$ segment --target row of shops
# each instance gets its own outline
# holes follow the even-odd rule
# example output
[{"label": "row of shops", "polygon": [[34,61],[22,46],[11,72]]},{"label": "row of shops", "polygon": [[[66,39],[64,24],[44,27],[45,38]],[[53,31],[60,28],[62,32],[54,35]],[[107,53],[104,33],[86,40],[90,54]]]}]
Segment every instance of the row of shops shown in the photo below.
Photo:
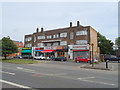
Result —
[{"label": "row of shops", "polygon": [[27,48],[23,48],[21,52],[21,55],[24,56],[26,55],[35,57],[39,56],[50,57],[59,57],[60,56],[68,58],[66,59],[71,59],[71,60],[75,59],[76,56],[83,56],[89,58],[91,58],[91,55],[89,45],[70,45],[66,46],[58,46],[54,47],[56,46],[52,47],[37,47]]}]

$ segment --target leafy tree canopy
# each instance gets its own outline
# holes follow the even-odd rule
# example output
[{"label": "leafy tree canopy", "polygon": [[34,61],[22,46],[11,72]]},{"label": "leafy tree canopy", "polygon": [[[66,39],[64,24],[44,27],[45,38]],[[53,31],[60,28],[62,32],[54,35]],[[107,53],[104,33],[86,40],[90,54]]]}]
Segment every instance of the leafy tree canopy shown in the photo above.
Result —
[{"label": "leafy tree canopy", "polygon": [[120,37],[118,37],[119,38],[116,38],[115,43],[117,46],[119,50],[120,48]]},{"label": "leafy tree canopy", "polygon": [[112,54],[113,50],[113,48],[112,48],[114,44],[111,40],[106,39],[106,37],[102,35],[98,32],[97,34],[98,36],[98,45],[100,48],[100,53],[103,54]]},{"label": "leafy tree canopy", "polygon": [[18,49],[16,45],[14,44],[12,40],[10,40],[10,37],[3,37],[2,40],[2,56],[6,57],[5,58],[5,60],[8,54],[17,53],[18,51]]}]

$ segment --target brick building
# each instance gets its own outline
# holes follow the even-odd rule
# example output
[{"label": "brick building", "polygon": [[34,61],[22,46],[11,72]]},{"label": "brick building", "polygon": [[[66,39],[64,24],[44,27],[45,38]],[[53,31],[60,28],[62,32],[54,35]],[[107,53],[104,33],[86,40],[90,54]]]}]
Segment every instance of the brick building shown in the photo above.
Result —
[{"label": "brick building", "polygon": [[24,47],[23,43],[19,41],[13,41],[13,42],[18,48],[18,53],[9,54],[8,57],[12,57],[16,55],[20,55],[23,47]]},{"label": "brick building", "polygon": [[41,28],[40,32],[38,27],[35,32],[33,34],[25,35],[24,41],[25,45],[25,47],[34,47],[34,49],[37,48],[42,48],[42,50],[38,50],[38,53],[37,50],[32,50],[35,51],[37,51],[32,54],[37,55],[35,54],[39,55],[42,54],[46,56],[49,56],[54,55],[55,57],[59,56],[70,57],[70,59],[72,59],[76,58],[74,57],[79,55],[84,56],[91,58],[91,54],[92,50],[91,51],[91,46],[92,42],[94,44],[93,48],[94,52],[94,57],[97,58],[99,57],[99,51],[97,41],[97,31],[90,26],[82,26],[78,20],[76,26],[72,26],[72,22],[70,22],[70,26],[65,28],[61,28],[52,30],[44,30],[44,28]]}]

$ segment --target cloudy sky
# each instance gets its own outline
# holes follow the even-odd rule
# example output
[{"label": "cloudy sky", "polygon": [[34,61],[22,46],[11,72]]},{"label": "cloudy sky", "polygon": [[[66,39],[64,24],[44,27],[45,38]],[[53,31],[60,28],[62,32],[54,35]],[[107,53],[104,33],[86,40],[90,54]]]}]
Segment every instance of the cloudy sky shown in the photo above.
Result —
[{"label": "cloudy sky", "polygon": [[0,36],[0,38],[4,37],[5,36],[10,36],[12,40],[23,41],[24,39],[24,35],[33,33],[35,32],[37,27],[41,28],[42,27],[46,30],[52,30],[52,29],[68,27],[69,26],[69,22],[73,22],[74,27],[75,26],[77,21],[80,21],[80,24],[84,26],[91,26],[103,35],[107,37],[106,38],[111,40],[114,42],[115,39],[118,35],[118,2],[21,2],[23,3],[17,2],[3,2],[5,3],[0,4],[0,5],[2,8],[2,22],[0,20],[0,22],[2,25],[2,36]]}]

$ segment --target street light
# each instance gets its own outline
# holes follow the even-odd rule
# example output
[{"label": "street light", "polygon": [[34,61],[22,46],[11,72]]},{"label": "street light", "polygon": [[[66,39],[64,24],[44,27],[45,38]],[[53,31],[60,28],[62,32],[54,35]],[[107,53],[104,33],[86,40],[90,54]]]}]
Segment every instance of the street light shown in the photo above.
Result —
[{"label": "street light", "polygon": [[92,68],[94,65],[94,60],[93,49],[94,44],[93,43],[91,44],[92,48]]}]

